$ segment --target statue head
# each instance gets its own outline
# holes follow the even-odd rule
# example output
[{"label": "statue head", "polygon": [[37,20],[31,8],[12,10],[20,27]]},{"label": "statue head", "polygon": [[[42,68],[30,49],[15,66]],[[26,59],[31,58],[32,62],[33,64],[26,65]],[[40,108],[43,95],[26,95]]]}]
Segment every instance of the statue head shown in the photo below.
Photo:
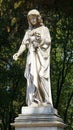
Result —
[{"label": "statue head", "polygon": [[27,17],[29,25],[30,26],[39,26],[43,25],[43,21],[40,14],[38,10],[34,9],[32,11],[31,9],[28,13]]},{"label": "statue head", "polygon": [[34,9],[29,11],[27,16],[29,17],[30,15],[34,15],[39,16],[40,14],[38,10]]}]

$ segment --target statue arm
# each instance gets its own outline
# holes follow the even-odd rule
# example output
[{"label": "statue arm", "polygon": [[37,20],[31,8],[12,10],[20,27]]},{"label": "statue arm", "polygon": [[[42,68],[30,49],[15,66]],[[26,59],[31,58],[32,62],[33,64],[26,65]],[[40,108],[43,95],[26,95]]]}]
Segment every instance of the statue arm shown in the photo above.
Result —
[{"label": "statue arm", "polygon": [[27,31],[24,37],[21,45],[18,51],[16,51],[18,52],[14,54],[13,57],[14,60],[18,60],[18,57],[24,52],[26,48],[26,44],[28,44],[27,35]]},{"label": "statue arm", "polygon": [[18,57],[25,51],[26,47],[26,45],[25,44],[21,44],[21,45],[17,53],[18,53]]},{"label": "statue arm", "polygon": [[42,40],[41,41],[40,46],[43,46],[45,44],[49,46],[51,44],[51,40],[50,33],[47,27],[45,27],[43,32],[44,32],[42,36]]},{"label": "statue arm", "polygon": [[18,57],[23,53],[26,48],[27,47],[23,44],[22,43],[17,53],[14,54],[13,57],[14,60],[18,60]]},{"label": "statue arm", "polygon": [[45,29],[45,35],[46,33],[45,38],[45,42],[46,44],[50,44],[51,43],[51,39],[49,30],[46,26]]}]

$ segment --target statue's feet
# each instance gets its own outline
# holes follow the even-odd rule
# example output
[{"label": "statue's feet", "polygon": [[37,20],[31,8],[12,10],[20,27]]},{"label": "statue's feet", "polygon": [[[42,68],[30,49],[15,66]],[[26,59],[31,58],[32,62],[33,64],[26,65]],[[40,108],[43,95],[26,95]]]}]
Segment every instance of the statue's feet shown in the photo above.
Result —
[{"label": "statue's feet", "polygon": [[42,106],[41,102],[37,99],[33,99],[35,100],[31,103],[30,107],[37,107]]},{"label": "statue's feet", "polygon": [[43,102],[42,105],[42,106],[46,107],[44,106],[53,106],[53,104],[45,102]]},{"label": "statue's feet", "polygon": [[38,107],[38,104],[34,102],[32,102],[30,106],[31,107]]},{"label": "statue's feet", "polygon": [[35,98],[30,105],[30,107],[44,107],[51,106],[52,107],[54,105],[49,102],[42,102]]}]

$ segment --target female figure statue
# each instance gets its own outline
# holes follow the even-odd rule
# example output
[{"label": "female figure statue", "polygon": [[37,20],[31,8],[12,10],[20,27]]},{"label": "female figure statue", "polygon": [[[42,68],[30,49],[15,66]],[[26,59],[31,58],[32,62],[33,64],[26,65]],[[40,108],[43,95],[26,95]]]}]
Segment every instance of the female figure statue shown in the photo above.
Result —
[{"label": "female figure statue", "polygon": [[23,53],[26,48],[28,48],[27,61],[26,60],[25,76],[27,80],[27,85],[26,98],[26,102],[28,106],[39,106],[39,105],[43,106],[48,105],[48,104],[53,105],[52,102],[51,92],[50,77],[50,56],[51,40],[49,31],[47,27],[45,26],[44,25],[40,14],[37,10],[33,9],[34,10],[29,11],[27,16],[29,25],[29,29],[26,32],[21,45],[17,53],[14,54],[13,57],[14,60],[17,60],[19,56]]}]

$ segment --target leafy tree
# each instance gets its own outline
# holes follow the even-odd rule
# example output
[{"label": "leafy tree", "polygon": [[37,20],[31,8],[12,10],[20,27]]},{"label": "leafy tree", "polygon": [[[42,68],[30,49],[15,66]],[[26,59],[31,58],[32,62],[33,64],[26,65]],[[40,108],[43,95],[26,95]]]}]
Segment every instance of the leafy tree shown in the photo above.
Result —
[{"label": "leafy tree", "polygon": [[25,32],[28,27],[27,18],[27,13],[30,9],[34,8],[39,9],[41,13],[45,24],[50,30],[51,35],[52,39],[51,56],[51,81],[53,100],[55,108],[57,108],[59,113],[64,120],[68,125],[69,126],[65,129],[72,130],[73,126],[73,111],[72,113],[73,105],[73,36],[73,14],[72,9],[73,3],[71,0],[63,1],[63,4],[62,1],[52,0],[49,3],[49,0],[28,0],[30,1],[24,0],[19,0],[15,1],[7,0],[1,0],[0,3],[0,16],[1,14],[0,21],[0,72],[0,120],[2,120],[2,130],[11,130],[10,122],[14,122],[14,118],[20,113],[21,109],[22,106],[26,104],[25,102],[26,90],[26,81],[24,77],[24,73],[27,50],[26,51],[20,58],[17,62],[13,61],[12,56],[18,49],[20,45]]}]

